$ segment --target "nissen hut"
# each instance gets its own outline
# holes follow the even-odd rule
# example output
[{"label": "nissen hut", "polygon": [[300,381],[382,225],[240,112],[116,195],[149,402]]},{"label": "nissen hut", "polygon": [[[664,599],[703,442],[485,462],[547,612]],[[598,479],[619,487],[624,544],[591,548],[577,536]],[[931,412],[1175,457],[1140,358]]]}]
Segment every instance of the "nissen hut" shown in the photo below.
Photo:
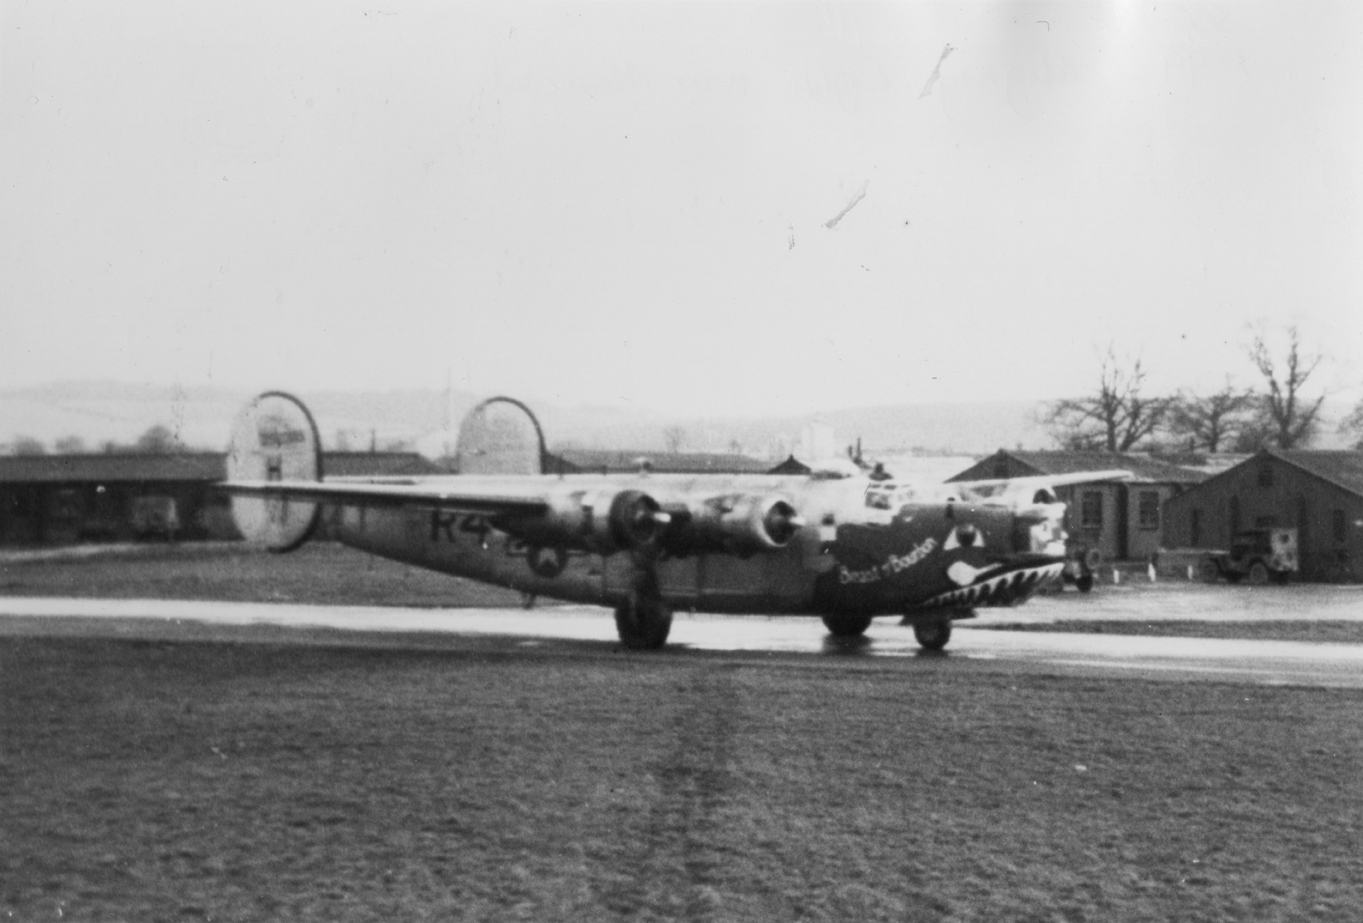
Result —
[{"label": "nissen hut", "polygon": [[1250,529],[1296,528],[1301,579],[1311,581],[1363,581],[1363,453],[1356,451],[1264,450],[1165,503],[1165,546],[1183,548],[1228,548],[1234,534]]},{"label": "nissen hut", "polygon": [[1161,548],[1162,504],[1207,477],[1205,472],[1138,453],[1001,450],[948,480],[953,481],[1063,475],[1085,472],[1120,469],[1130,471],[1134,477],[1124,482],[1097,482],[1062,486],[1055,492],[1067,505],[1065,528],[1075,546],[1085,550],[1096,550],[1103,561],[1148,560]]}]

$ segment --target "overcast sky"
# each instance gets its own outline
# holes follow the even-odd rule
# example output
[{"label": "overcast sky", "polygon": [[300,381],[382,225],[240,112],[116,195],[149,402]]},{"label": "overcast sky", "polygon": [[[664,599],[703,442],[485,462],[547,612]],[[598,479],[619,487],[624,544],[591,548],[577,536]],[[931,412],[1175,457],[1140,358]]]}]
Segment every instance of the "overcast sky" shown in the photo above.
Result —
[{"label": "overcast sky", "polygon": [[444,387],[572,403],[592,402],[707,414],[790,412],[869,404],[1057,397],[1086,390],[1105,344],[1144,358],[1155,388],[1216,388],[1228,373],[1247,382],[1246,324],[1299,322],[1307,343],[1339,358],[1321,374],[1352,400],[1363,378],[1363,159],[1363,4],[748,4],[744,3],[455,5],[443,2],[0,2],[0,388],[85,378],[289,389]]}]

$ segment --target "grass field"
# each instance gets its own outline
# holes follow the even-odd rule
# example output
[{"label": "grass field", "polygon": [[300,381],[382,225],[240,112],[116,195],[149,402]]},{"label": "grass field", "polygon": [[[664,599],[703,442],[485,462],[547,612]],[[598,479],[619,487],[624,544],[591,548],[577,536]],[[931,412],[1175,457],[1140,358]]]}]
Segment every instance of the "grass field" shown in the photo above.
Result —
[{"label": "grass field", "polygon": [[519,593],[378,558],[334,543],[313,542],[287,555],[275,555],[241,543],[187,543],[179,545],[138,545],[85,555],[74,553],[48,557],[0,556],[0,595],[226,600],[231,601],[444,607],[475,606],[495,607],[520,605]]},{"label": "grass field", "polygon": [[690,654],[628,655],[585,644],[580,656],[405,650],[7,638],[0,640],[0,915],[19,920],[1006,920],[1355,920],[1363,901],[1363,695],[1342,691],[1007,676],[940,659],[883,665],[839,660],[817,669],[777,658],[768,664]]},{"label": "grass field", "polygon": [[[1011,674],[979,662],[945,658],[877,659],[742,656],[679,651],[632,655],[597,642],[509,654],[489,640],[458,638],[433,651],[402,635],[343,645],[298,632],[295,643],[0,637],[0,920],[188,920],[1217,921],[1358,920],[1363,896],[1363,692]],[[420,605],[515,605],[520,597],[320,544],[283,559],[229,548],[154,549],[80,559],[0,561],[0,593],[273,600]]]}]

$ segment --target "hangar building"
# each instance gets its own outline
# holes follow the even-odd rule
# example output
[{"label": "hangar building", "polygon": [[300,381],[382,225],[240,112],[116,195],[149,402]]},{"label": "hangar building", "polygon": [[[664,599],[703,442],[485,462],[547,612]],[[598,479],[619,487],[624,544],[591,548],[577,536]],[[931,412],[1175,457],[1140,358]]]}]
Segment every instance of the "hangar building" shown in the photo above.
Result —
[{"label": "hangar building", "polygon": [[1208,477],[1208,472],[1192,465],[1178,464],[1139,453],[1001,450],[952,477],[947,482],[1067,474],[1090,471],[1121,469],[1131,471],[1135,477],[1129,481],[1069,485],[1056,488],[1057,497],[1067,504],[1065,528],[1074,542],[1087,549],[1097,549],[1103,561],[1147,560],[1157,553],[1161,545],[1162,505]]},{"label": "hangar building", "polygon": [[1229,548],[1231,537],[1242,530],[1279,527],[1296,529],[1301,578],[1310,581],[1363,581],[1363,451],[1273,450],[1267,449],[1169,500],[1165,509],[1165,544],[1172,548]]},{"label": "hangar building", "polygon": [[[173,537],[187,539],[239,538],[231,518],[227,498],[212,487],[225,478],[225,453],[188,452],[171,454],[85,454],[0,457],[0,545],[65,544],[86,541],[123,541],[167,533],[166,522],[173,508]],[[404,475],[438,473],[436,466],[415,453],[375,452],[328,452],[323,457],[323,470],[327,475],[350,476]]]}]

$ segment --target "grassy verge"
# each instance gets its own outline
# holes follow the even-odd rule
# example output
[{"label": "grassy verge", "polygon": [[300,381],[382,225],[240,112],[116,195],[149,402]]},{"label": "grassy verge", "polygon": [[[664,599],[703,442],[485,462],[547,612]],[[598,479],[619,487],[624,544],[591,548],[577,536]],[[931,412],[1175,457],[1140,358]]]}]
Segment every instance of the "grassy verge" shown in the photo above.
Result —
[{"label": "grassy verge", "polygon": [[0,638],[0,917],[22,920],[662,920],[1354,920],[1363,900],[1363,695],[1339,691],[1008,676],[943,661],[796,666],[681,653],[639,657],[585,644],[579,656],[325,647]]},{"label": "grassy verge", "polygon": [[519,593],[382,559],[333,543],[313,542],[290,554],[276,555],[239,543],[212,545],[145,545],[129,549],[127,553],[33,560],[0,560],[0,595],[179,599],[432,607],[492,607],[520,605]]}]

